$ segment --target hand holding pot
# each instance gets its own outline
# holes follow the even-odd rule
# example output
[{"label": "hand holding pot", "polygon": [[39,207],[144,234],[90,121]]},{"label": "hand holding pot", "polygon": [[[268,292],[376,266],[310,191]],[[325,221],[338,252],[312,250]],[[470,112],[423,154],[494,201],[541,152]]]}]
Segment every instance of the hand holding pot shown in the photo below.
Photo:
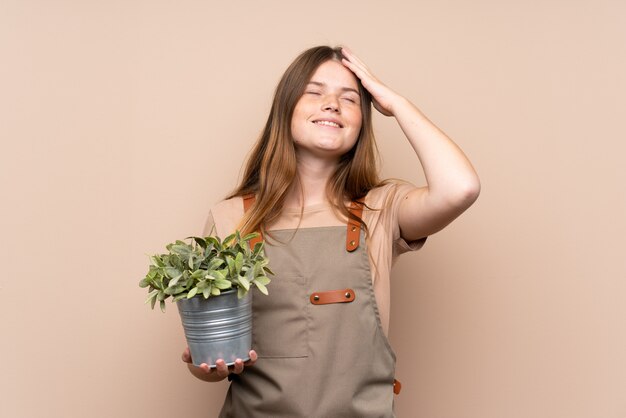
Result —
[{"label": "hand holding pot", "polygon": [[216,368],[211,368],[205,362],[198,366],[193,365],[189,348],[187,346],[182,355],[182,360],[187,363],[190,371],[198,378],[205,381],[213,382],[220,381],[227,377],[230,373],[238,374],[242,373],[245,367],[251,366],[255,364],[258,357],[256,352],[251,349],[249,353],[250,359],[244,363],[242,359],[236,359],[234,366],[226,366],[225,360],[221,359],[216,361]]}]

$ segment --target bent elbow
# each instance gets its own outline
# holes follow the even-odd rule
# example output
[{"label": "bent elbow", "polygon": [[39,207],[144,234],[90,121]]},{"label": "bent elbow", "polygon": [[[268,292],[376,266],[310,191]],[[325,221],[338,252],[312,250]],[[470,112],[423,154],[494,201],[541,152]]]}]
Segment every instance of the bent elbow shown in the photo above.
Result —
[{"label": "bent elbow", "polygon": [[470,207],[478,198],[480,194],[481,189],[481,185],[479,180],[476,176],[475,178],[460,185],[457,191],[452,198],[452,202],[453,206],[460,208],[464,210]]},{"label": "bent elbow", "polygon": [[470,203],[470,205],[475,202],[478,198],[480,194],[481,189],[481,185],[480,181],[477,176],[474,181],[470,182],[465,188],[464,191],[466,198]]}]

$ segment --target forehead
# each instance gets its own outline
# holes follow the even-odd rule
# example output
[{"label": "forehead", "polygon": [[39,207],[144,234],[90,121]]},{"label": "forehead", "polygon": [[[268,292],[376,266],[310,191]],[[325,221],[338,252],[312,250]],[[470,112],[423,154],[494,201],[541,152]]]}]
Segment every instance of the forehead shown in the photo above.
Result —
[{"label": "forehead", "polygon": [[330,87],[345,88],[345,87],[354,89],[358,91],[358,83],[355,75],[351,71],[338,61],[333,60],[329,60],[320,65],[313,74],[310,81],[322,83]]}]

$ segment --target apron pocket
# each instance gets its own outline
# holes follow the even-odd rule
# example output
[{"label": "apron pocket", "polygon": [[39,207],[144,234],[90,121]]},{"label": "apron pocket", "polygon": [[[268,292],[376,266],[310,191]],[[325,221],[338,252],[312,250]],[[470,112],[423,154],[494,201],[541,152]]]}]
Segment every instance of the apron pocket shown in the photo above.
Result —
[{"label": "apron pocket", "polygon": [[294,275],[284,275],[280,277],[273,277],[271,283],[268,287],[269,295],[255,293],[253,297],[253,330],[252,345],[260,358],[295,358],[308,356],[308,332],[307,328],[308,306],[309,302],[307,293],[306,278]]}]

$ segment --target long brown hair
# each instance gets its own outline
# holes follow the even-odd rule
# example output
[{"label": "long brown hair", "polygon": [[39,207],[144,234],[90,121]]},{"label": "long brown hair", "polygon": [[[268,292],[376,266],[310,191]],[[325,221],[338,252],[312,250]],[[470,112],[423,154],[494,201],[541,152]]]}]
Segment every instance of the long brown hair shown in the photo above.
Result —
[{"label": "long brown hair", "polygon": [[[297,178],[296,152],[291,131],[291,122],[295,106],[304,92],[306,86],[319,66],[330,59],[340,61],[343,57],[340,47],[318,46],[309,49],[300,54],[286,70],[277,86],[269,116],[262,132],[247,161],[242,181],[229,198],[251,194],[256,194],[256,202],[244,216],[239,226],[243,234],[258,230],[262,231],[279,218],[288,191]],[[362,126],[355,146],[341,157],[336,169],[328,182],[326,193],[329,201],[335,210],[349,218],[354,218],[343,202],[363,199],[368,191],[380,183],[378,172],[378,156],[372,124],[371,107],[371,96],[357,78],[361,100]],[[365,226],[361,219],[356,219]]]}]

